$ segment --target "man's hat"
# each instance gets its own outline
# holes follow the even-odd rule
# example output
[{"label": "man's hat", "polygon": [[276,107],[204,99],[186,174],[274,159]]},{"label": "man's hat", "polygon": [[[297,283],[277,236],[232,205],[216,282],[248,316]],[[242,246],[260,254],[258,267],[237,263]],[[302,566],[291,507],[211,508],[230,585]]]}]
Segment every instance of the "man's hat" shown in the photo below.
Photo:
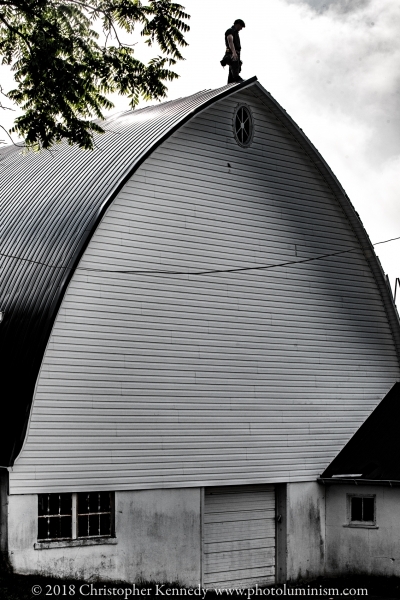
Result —
[{"label": "man's hat", "polygon": [[242,19],[238,19],[234,21],[234,25],[237,24],[241,25],[244,29],[245,28],[245,24],[243,20]]}]

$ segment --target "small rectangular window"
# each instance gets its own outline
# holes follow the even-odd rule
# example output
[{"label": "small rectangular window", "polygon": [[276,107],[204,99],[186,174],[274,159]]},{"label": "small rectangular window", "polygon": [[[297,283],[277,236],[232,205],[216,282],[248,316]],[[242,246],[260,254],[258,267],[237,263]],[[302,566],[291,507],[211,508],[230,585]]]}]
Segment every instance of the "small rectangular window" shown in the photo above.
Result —
[{"label": "small rectangular window", "polygon": [[72,538],[72,494],[39,494],[38,521],[38,540],[42,541],[56,539],[68,539]]},{"label": "small rectangular window", "polygon": [[110,492],[92,492],[86,493],[38,494],[38,542],[74,539],[81,539],[105,537],[114,537],[114,494]]},{"label": "small rectangular window", "polygon": [[112,524],[111,515],[112,505],[111,492],[92,492],[90,493],[78,493],[77,514],[78,512],[78,523],[77,534],[78,538],[89,538],[103,536],[111,537],[111,528]]},{"label": "small rectangular window", "polygon": [[351,495],[348,497],[349,505],[349,520],[350,524],[361,525],[374,525],[376,520],[375,507],[375,495]]}]

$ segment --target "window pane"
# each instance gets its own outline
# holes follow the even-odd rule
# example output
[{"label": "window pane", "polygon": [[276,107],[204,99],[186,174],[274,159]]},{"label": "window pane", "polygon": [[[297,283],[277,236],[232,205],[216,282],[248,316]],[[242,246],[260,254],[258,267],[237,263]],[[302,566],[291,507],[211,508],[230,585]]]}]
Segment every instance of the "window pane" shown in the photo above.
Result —
[{"label": "window pane", "polygon": [[79,516],[78,519],[78,534],[77,532],[78,537],[87,537],[89,534],[89,523],[88,516]]},{"label": "window pane", "polygon": [[90,515],[89,518],[89,536],[99,536],[100,534],[100,522],[99,515]]},{"label": "window pane", "polygon": [[48,519],[46,518],[39,518],[38,521],[38,539],[41,540],[48,538],[49,534],[48,533]]},{"label": "window pane", "polygon": [[352,497],[351,500],[351,521],[361,521],[362,519],[362,500],[364,500],[360,497]]},{"label": "window pane", "polygon": [[235,119],[235,124],[234,129],[236,138],[239,143],[245,146],[250,142],[252,133],[252,124],[251,115],[249,111],[246,107],[240,107],[237,111]]},{"label": "window pane", "polygon": [[108,492],[102,492],[100,493],[99,494],[99,499],[100,512],[110,512],[111,507],[110,502],[110,493]]},{"label": "window pane", "polygon": [[99,512],[100,508],[99,501],[99,493],[90,493],[89,496],[89,503],[88,501],[89,508],[89,512],[94,513]]},{"label": "window pane", "polygon": [[110,493],[104,493],[93,492],[89,493],[78,493],[78,514],[98,513],[104,511],[101,507],[102,501],[102,496],[104,495],[107,497]]},{"label": "window pane", "polygon": [[374,498],[370,497],[372,498],[363,498],[363,521],[368,521],[373,522],[375,518],[374,513]]},{"label": "window pane", "polygon": [[42,517],[38,519],[38,540],[54,540],[68,538],[72,538],[72,519],[70,515],[66,517]]},{"label": "window pane", "polygon": [[78,514],[85,514],[89,512],[89,494],[87,493],[78,493],[77,498],[77,508]]},{"label": "window pane", "polygon": [[104,514],[100,515],[100,534],[106,536],[110,536],[111,534],[111,523],[110,514]]},{"label": "window pane", "polygon": [[61,494],[59,495],[60,499],[60,514],[65,515],[71,515],[72,513],[72,494],[64,493],[66,494]]},{"label": "window pane", "polygon": [[68,516],[64,517],[59,518],[59,536],[62,538],[71,538],[72,536],[72,517]]},{"label": "window pane", "polygon": [[48,494],[39,494],[38,499],[38,514],[39,516],[43,515],[47,515],[48,499]]},{"label": "window pane", "polygon": [[48,494],[48,514],[51,515],[57,515],[59,514],[60,496],[59,494]]}]

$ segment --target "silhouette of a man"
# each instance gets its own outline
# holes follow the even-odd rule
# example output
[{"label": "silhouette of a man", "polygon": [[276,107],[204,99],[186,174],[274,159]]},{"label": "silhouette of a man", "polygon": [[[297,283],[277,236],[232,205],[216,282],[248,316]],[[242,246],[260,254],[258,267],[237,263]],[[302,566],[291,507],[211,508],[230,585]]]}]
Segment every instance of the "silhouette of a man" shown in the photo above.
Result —
[{"label": "silhouette of a man", "polygon": [[224,65],[228,63],[229,69],[228,84],[231,83],[243,81],[239,74],[241,70],[241,64],[240,55],[241,47],[239,33],[245,26],[243,19],[236,19],[232,27],[225,32],[226,53],[222,62],[220,63]]}]

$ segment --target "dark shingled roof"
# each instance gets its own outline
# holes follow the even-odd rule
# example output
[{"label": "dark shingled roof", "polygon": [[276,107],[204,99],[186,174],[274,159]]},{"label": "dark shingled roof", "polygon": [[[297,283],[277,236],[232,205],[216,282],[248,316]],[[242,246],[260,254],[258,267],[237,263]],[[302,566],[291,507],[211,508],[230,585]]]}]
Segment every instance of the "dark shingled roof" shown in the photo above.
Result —
[{"label": "dark shingled roof", "polygon": [[104,121],[105,134],[95,136],[95,148],[91,153],[63,143],[46,152],[22,154],[18,149],[4,148],[0,150],[0,200],[2,223],[0,308],[4,316],[0,329],[0,346],[2,350],[2,399],[7,408],[7,418],[3,417],[0,441],[0,466],[12,465],[22,446],[40,367],[57,313],[73,272],[106,210],[123,186],[139,166],[168,136],[201,111],[218,101],[242,89],[251,87],[303,148],[330,186],[355,231],[378,285],[400,357],[400,331],[398,317],[382,270],[361,221],[331,170],[302,131],[254,77],[241,83],[201,92],[189,97],[121,114]]},{"label": "dark shingled roof", "polygon": [[354,479],[353,475],[361,475],[355,479],[374,481],[400,481],[400,437],[399,433],[400,411],[400,383],[396,383],[380,403],[324,472],[320,478],[329,478],[333,476],[343,475],[343,479],[349,478]]}]

